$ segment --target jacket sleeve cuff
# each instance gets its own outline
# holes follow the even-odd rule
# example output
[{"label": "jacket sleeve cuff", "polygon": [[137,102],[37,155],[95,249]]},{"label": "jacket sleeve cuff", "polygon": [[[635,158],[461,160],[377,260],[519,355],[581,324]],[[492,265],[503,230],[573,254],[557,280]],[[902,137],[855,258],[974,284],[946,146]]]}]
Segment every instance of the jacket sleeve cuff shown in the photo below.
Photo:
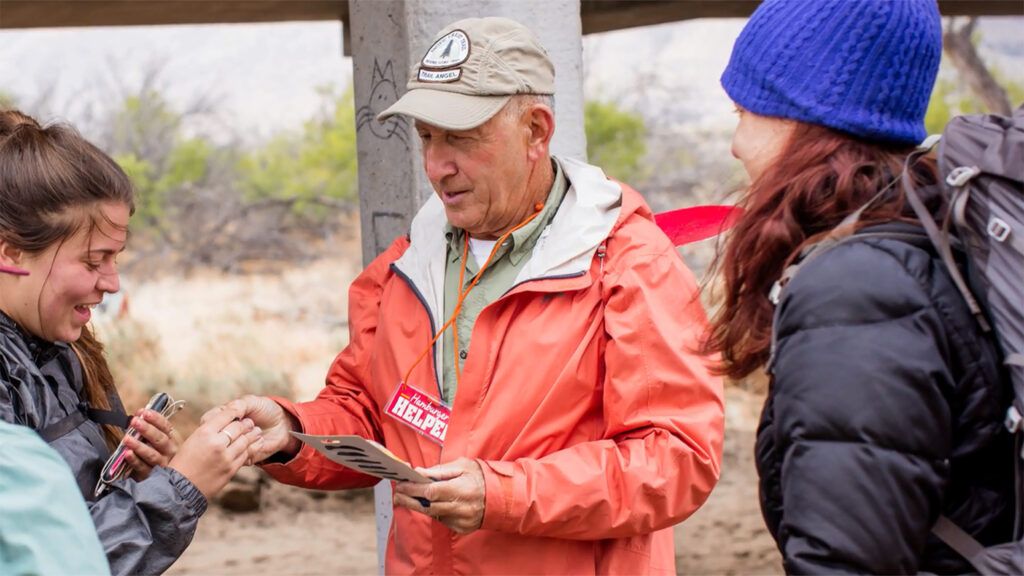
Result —
[{"label": "jacket sleeve cuff", "polygon": [[480,528],[509,533],[517,533],[520,528],[525,510],[525,488],[524,481],[521,476],[518,480],[515,474],[516,464],[512,462],[500,461],[490,461],[478,459],[484,478],[485,490],[485,498],[484,517]]},{"label": "jacket sleeve cuff", "polygon": [[[262,462],[261,466],[277,464],[282,465],[287,465],[293,462],[306,447],[304,443],[300,445],[300,450],[293,455],[288,454],[285,452],[278,452],[272,455]],[[294,417],[299,426],[298,433],[305,433],[304,425],[297,406],[292,402],[286,399],[279,397],[270,397],[270,399],[277,403],[288,413]]]},{"label": "jacket sleeve cuff", "polygon": [[173,468],[164,468],[169,477],[170,483],[184,503],[187,509],[193,513],[195,518],[199,517],[207,511],[208,503],[207,499],[197,487],[185,476]]},{"label": "jacket sleeve cuff", "polygon": [[[299,451],[292,455],[282,452],[277,452],[258,465],[276,480],[287,483],[295,483],[300,482],[304,475],[306,466],[305,465],[315,453],[314,449],[302,442]],[[298,432],[306,433],[300,406],[282,397],[270,397],[273,401],[280,405],[283,409],[294,417],[299,426]]]}]

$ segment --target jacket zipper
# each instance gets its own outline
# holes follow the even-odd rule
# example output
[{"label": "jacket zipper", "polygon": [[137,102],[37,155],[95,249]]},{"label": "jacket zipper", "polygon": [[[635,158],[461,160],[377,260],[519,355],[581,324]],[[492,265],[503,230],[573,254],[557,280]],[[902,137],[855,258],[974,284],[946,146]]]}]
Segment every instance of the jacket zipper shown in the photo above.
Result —
[{"label": "jacket zipper", "polygon": [[[504,298],[517,288],[532,282],[578,278],[586,275],[587,269],[575,273],[531,278],[515,284],[493,302],[484,307],[481,312],[492,306]],[[422,294],[409,277],[400,270],[393,262],[390,267],[395,273],[405,281],[426,311],[430,321],[431,335],[436,334],[436,328],[433,316],[430,312],[430,308]],[[435,381],[438,391],[438,398],[443,398],[436,360],[436,342],[432,350],[432,363],[434,367]],[[597,252],[597,256],[601,261],[601,269],[603,273],[605,251],[603,242]],[[443,462],[445,446],[443,443],[440,450],[437,464]]]},{"label": "jacket zipper", "polygon": [[[402,272],[394,263],[390,263],[390,268],[395,274],[403,279],[412,291],[426,311],[430,324],[430,338],[436,334],[436,327],[434,318],[427,302],[421,293],[409,277]],[[441,388],[440,380],[436,358],[436,342],[431,348],[431,363],[434,369],[435,381],[438,393],[438,398],[443,400],[443,392]]]}]

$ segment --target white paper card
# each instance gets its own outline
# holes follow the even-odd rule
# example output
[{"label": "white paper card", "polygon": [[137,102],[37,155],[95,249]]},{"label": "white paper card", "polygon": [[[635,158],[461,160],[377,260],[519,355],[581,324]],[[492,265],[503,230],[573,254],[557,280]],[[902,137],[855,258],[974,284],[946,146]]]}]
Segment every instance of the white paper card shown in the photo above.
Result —
[{"label": "white paper card", "polygon": [[388,480],[424,483],[431,482],[428,478],[418,473],[407,463],[399,459],[379,443],[355,435],[327,436],[307,435],[296,432],[291,432],[295,437],[332,461],[368,475]]}]

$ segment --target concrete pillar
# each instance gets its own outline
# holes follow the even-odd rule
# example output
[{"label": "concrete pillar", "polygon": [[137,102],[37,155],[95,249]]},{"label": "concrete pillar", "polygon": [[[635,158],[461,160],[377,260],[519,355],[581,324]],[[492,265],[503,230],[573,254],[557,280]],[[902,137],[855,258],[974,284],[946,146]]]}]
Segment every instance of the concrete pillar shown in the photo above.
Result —
[{"label": "concrete pillar", "polygon": [[[555,154],[585,158],[586,150],[583,122],[581,21],[579,0],[349,0],[349,28],[354,70],[353,76],[357,123],[357,138],[363,261],[367,264],[399,235],[406,233],[413,216],[432,191],[422,168],[418,138],[410,121],[393,117],[381,125],[375,119],[376,114],[390,105],[404,92],[411,66],[420,60],[438,31],[450,22],[467,17],[500,16],[512,18],[530,27],[550,54],[556,69],[556,129],[552,147]],[[390,484],[383,482],[375,488],[377,513],[378,551],[382,572],[385,545],[391,518]]]}]

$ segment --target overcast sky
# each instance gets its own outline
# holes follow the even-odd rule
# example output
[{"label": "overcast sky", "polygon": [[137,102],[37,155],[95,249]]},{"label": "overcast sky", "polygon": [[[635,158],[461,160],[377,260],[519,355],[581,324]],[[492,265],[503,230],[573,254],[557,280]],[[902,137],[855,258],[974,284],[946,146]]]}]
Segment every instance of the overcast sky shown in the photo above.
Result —
[{"label": "overcast sky", "polygon": [[[170,99],[180,106],[201,96],[213,99],[220,122],[248,138],[265,136],[279,130],[296,128],[314,114],[320,101],[315,88],[326,85],[345,87],[351,76],[351,60],[342,56],[341,24],[336,22],[266,24],[12,30],[0,31],[0,91],[10,92],[22,103],[32,102],[49,89],[55,91],[49,103],[71,122],[80,122],[88,109],[117,95],[119,90],[136,87],[145,70],[160,67],[163,88]],[[696,124],[722,125],[733,121],[730,105],[717,83],[743,19],[702,19],[587,36],[584,43],[587,70],[586,96],[629,101],[637,85],[654,85],[656,94],[650,96],[650,105],[667,107],[677,117],[692,118]],[[1004,73],[1024,83],[1024,19],[992,18],[982,20],[983,48],[998,62]]]},{"label": "overcast sky", "polygon": [[76,122],[84,106],[108,98],[122,87],[137,87],[145,71],[159,66],[164,89],[171,100],[182,106],[200,96],[214,99],[219,117],[243,130],[265,134],[283,127],[297,126],[312,115],[319,101],[315,88],[322,85],[347,85],[352,61],[342,56],[340,22],[270,24],[61,29],[47,29],[0,32],[0,89],[13,93],[20,101],[30,101],[44,91],[56,87],[54,102]]}]

